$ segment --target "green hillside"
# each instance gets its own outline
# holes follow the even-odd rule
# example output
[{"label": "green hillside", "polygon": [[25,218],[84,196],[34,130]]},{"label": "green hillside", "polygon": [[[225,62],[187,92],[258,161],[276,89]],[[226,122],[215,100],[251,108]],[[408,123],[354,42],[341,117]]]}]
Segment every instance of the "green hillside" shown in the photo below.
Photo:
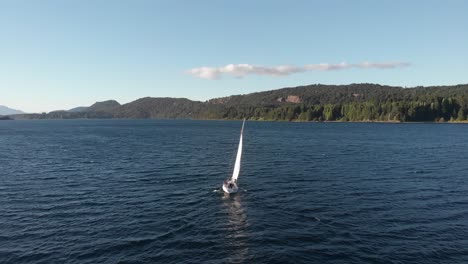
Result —
[{"label": "green hillside", "polygon": [[45,114],[14,115],[15,119],[111,118],[151,118],[155,119],[168,118],[213,119],[238,119],[245,118],[253,120],[306,121],[381,121],[400,122],[463,121],[467,119],[468,109],[468,85],[406,88],[373,84],[329,85],[323,85],[317,84],[262,92],[211,99],[205,102],[193,101],[182,98],[157,98],[147,97],[122,105],[115,101],[99,102],[79,112],[61,111],[56,111]]}]

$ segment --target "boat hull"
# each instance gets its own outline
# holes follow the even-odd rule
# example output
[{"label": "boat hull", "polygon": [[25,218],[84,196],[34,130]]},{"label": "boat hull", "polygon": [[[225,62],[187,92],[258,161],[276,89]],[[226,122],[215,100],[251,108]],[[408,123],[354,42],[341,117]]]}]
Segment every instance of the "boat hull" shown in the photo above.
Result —
[{"label": "boat hull", "polygon": [[227,193],[236,193],[238,191],[238,187],[236,183],[232,181],[226,181],[228,182],[224,182],[222,186],[223,191]]}]

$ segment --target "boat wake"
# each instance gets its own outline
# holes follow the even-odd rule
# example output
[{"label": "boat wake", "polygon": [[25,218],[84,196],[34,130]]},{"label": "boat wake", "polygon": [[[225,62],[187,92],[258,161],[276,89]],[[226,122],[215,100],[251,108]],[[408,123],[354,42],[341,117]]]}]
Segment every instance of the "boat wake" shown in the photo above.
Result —
[{"label": "boat wake", "polygon": [[[219,193],[223,192],[223,190],[219,188],[217,189],[215,189],[211,192]],[[238,193],[239,192],[247,192],[247,190],[245,189],[239,189]]]}]

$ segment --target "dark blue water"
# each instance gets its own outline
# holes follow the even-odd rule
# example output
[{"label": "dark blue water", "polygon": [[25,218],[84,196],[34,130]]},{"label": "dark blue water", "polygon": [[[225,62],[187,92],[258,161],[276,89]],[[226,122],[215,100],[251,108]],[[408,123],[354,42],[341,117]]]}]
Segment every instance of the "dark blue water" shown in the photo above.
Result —
[{"label": "dark blue water", "polygon": [[226,197],[216,190],[231,172],[233,154],[237,146],[240,125],[238,121],[75,120],[67,121],[0,121],[0,263],[468,263],[468,126],[459,124],[276,123],[262,122],[246,122],[244,161],[239,182],[242,192]]}]

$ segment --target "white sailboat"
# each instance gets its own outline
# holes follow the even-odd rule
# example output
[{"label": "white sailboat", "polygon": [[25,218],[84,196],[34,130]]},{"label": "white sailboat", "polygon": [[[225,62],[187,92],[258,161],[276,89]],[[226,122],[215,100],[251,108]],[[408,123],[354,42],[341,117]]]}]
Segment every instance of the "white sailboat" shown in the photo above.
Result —
[{"label": "white sailboat", "polygon": [[234,167],[232,176],[230,179],[226,179],[223,183],[223,184],[222,188],[224,192],[229,193],[235,193],[238,191],[237,180],[239,176],[240,172],[241,160],[242,155],[243,139],[243,133],[245,121],[245,117],[242,124],[242,126],[240,135],[240,139],[238,148]]}]

